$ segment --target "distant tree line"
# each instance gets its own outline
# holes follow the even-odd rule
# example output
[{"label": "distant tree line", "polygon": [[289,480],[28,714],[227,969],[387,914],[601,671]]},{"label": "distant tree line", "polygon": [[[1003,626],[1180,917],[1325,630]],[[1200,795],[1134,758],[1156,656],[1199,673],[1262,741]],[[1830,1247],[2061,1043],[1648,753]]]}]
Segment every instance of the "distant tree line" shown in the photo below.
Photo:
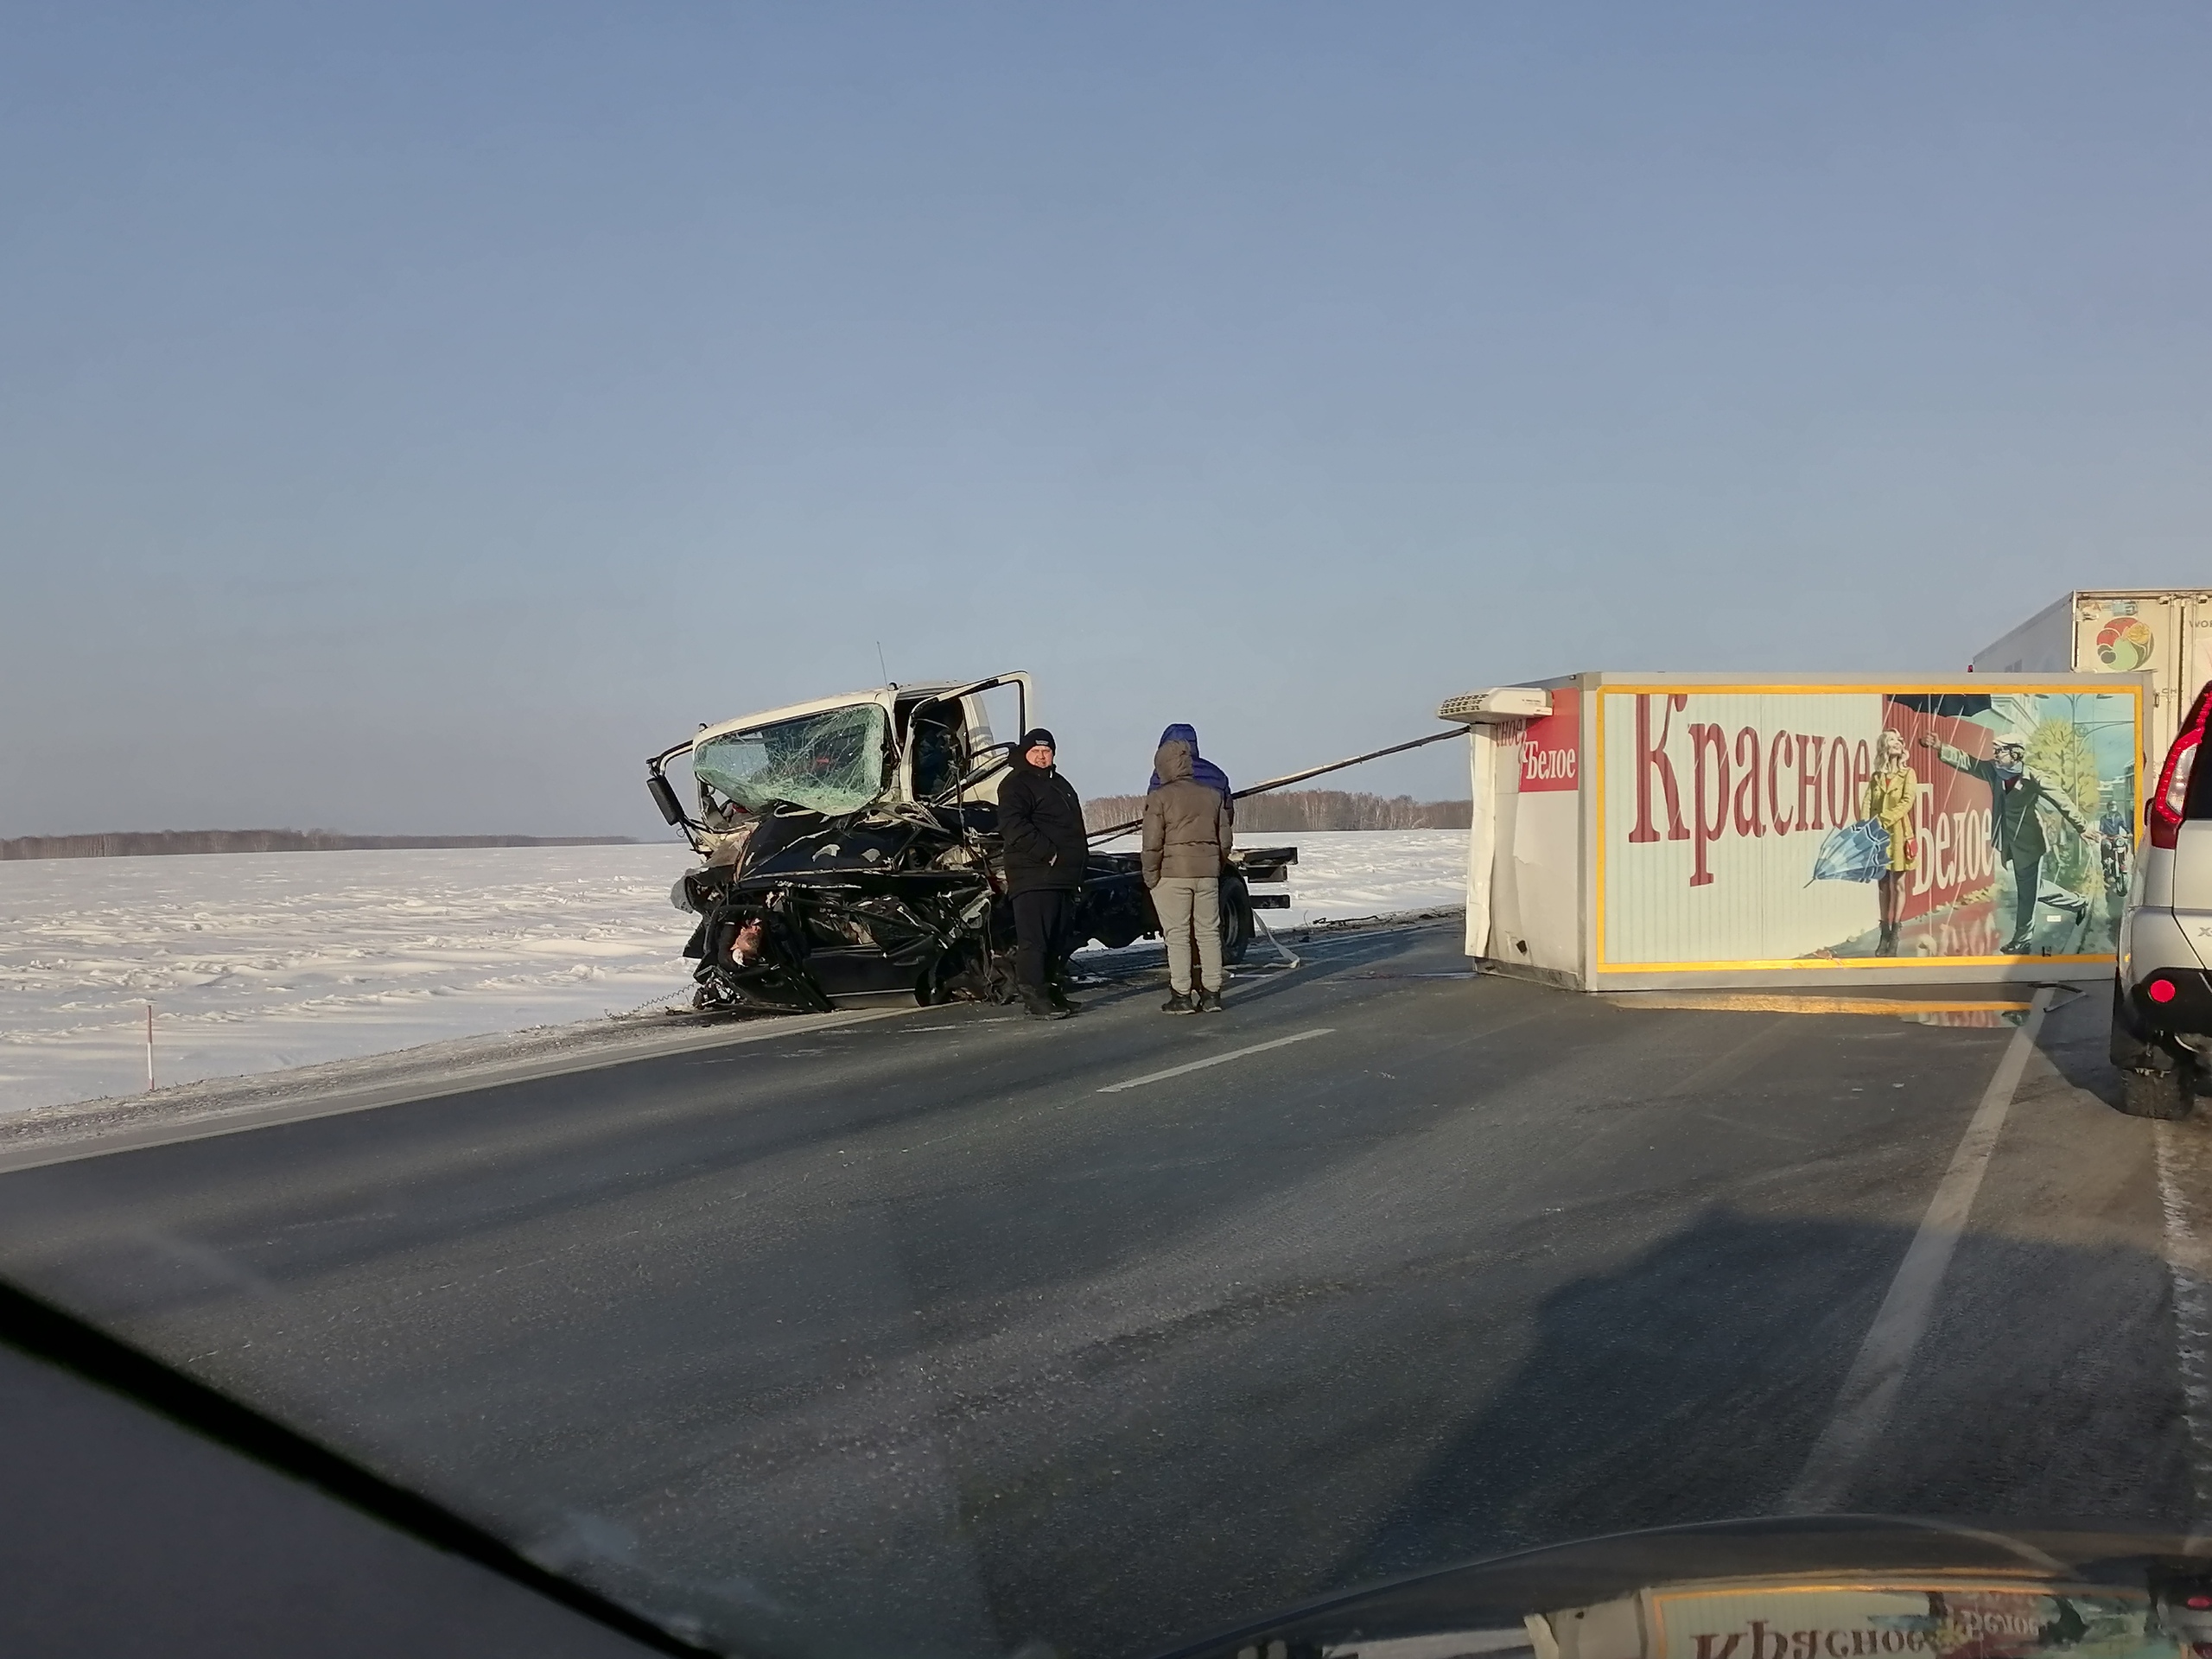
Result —
[{"label": "distant tree line", "polygon": [[[1371,793],[1321,790],[1278,791],[1249,798],[1236,804],[1236,823],[1240,834],[1272,834],[1300,831],[1373,830],[1468,828],[1471,819],[1471,800],[1417,802],[1409,796],[1386,798]],[[1085,803],[1086,825],[1094,831],[1141,817],[1145,797],[1134,795],[1096,798]]]},{"label": "distant tree line", "polygon": [[358,836],[327,830],[248,830],[109,833],[0,839],[0,861],[222,853],[328,850],[493,848],[634,844],[634,838],[623,836],[540,837],[513,836]]}]

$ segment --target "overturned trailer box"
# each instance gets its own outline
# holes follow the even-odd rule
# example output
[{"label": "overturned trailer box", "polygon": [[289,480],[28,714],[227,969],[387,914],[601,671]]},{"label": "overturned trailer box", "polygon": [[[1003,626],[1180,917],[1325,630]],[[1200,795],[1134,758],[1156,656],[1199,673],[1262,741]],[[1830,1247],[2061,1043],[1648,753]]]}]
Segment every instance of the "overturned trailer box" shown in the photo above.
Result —
[{"label": "overturned trailer box", "polygon": [[2147,676],[1972,675],[1945,679],[1618,673],[1597,671],[1466,695],[1438,711],[1469,726],[1475,803],[1468,866],[1467,952],[1485,968],[1591,990],[2108,978],[2139,820]]}]

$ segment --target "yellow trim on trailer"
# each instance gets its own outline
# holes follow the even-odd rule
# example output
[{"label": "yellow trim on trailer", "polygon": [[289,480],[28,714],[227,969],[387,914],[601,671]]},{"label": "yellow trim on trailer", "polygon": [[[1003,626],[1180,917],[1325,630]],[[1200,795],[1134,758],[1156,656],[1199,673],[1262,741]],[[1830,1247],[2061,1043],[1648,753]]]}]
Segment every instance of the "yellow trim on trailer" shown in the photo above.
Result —
[{"label": "yellow trim on trailer", "polygon": [[1709,969],[1807,970],[1929,968],[2111,963],[2115,959],[2112,951],[2084,955],[1859,957],[1805,957],[1760,960],[1699,960],[1668,963],[1602,962],[1600,971],[1613,974],[1648,972],[1692,972]]},{"label": "yellow trim on trailer", "polygon": [[1739,1011],[1815,1014],[1913,1015],[1936,1014],[2025,1012],[2032,1006],[2028,1001],[1973,1001],[1835,996],[1725,992],[1653,991],[1611,993],[1614,1006],[1677,1010]]}]

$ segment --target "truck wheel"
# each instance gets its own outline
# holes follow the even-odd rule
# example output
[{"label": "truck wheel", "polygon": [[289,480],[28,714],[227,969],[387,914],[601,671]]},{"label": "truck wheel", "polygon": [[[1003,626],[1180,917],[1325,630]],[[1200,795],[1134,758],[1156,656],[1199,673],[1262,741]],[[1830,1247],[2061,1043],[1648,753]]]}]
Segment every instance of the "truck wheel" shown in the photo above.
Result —
[{"label": "truck wheel", "polygon": [[1244,961],[1255,929],[1249,900],[1249,893],[1241,878],[1224,878],[1220,887],[1219,902],[1223,961],[1227,965],[1239,965]]},{"label": "truck wheel", "polygon": [[2127,1071],[2121,1073],[2123,1090],[2120,1109],[2127,1115],[2145,1118],[2168,1121],[2183,1119],[2190,1116],[2193,1102],[2188,1072],[2177,1066],[2170,1071]]}]

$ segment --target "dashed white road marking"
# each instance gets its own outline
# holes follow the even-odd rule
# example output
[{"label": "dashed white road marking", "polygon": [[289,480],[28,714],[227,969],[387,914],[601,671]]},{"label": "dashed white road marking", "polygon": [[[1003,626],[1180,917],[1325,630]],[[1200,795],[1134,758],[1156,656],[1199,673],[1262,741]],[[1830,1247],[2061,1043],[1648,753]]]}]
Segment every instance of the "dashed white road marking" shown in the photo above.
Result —
[{"label": "dashed white road marking", "polygon": [[1936,1292],[1959,1240],[2054,993],[2048,986],[2037,991],[2026,1017],[2014,1033],[1944,1174],[1840,1390],[1834,1414],[1783,1503],[1786,1512],[1820,1512],[1838,1508],[1856,1469],[1885,1429],[1911,1357],[1929,1321]]},{"label": "dashed white road marking", "polygon": [[[2156,1157],[2174,1315],[2195,1510],[2192,1531],[2202,1534],[2212,1521],[2212,1248],[2196,1227],[2186,1194],[2191,1184],[2202,1190],[2206,1173],[2202,1147],[2175,1123],[2162,1122],[2155,1125]],[[2183,1176],[2199,1178],[2186,1184]]]},{"label": "dashed white road marking", "polygon": [[1333,1028],[1315,1028],[1264,1043],[1247,1046],[1102,1087],[1096,1092],[1105,1093],[1117,1092],[1234,1061],[1243,1058],[1332,1033]]}]

